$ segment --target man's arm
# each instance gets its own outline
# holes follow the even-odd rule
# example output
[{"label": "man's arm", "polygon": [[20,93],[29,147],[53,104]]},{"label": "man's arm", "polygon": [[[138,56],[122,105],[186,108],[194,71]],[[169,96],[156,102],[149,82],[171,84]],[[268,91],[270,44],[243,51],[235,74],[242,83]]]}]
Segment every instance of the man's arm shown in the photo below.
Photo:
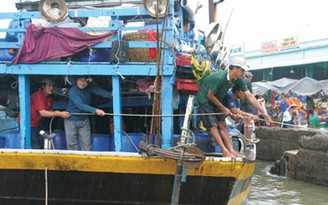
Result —
[{"label": "man's arm", "polygon": [[110,92],[102,88],[92,85],[91,89],[90,87],[92,93],[93,93],[99,96],[106,98],[112,99],[112,92]]},{"label": "man's arm", "polygon": [[[101,109],[96,108],[89,105],[83,102],[83,100],[76,89],[71,89],[70,94],[69,92],[69,97],[72,101],[81,111],[93,113],[99,116],[104,116],[106,113]],[[107,93],[108,95],[109,97],[109,93]]]},{"label": "man's arm", "polygon": [[38,111],[42,117],[59,117],[66,118],[70,117],[70,114],[68,112],[64,111],[60,111],[46,110],[40,110]]},{"label": "man's arm", "polygon": [[233,114],[240,115],[243,117],[245,117],[256,121],[260,119],[259,118],[257,115],[254,115],[250,113],[245,112],[237,108],[230,108],[230,109]]},{"label": "man's arm", "polygon": [[208,99],[209,99],[222,111],[224,115],[228,116],[232,115],[231,111],[227,108],[219,101],[211,90],[209,90],[207,95]]},{"label": "man's arm", "polygon": [[48,106],[47,102],[46,104],[43,95],[39,95],[40,91],[38,91],[33,94],[32,93],[31,102],[32,100],[35,107],[35,108],[39,113],[42,117],[59,117],[66,118],[70,117],[70,114],[68,112],[64,111],[57,111],[51,110],[52,104],[53,104],[53,100],[51,98],[49,102],[51,106]]},{"label": "man's arm", "polygon": [[69,98],[78,109],[83,112],[87,112],[95,114],[97,108],[91,106],[87,104],[83,101],[83,95],[85,94],[81,94],[77,88],[76,87],[72,87],[69,93]]},{"label": "man's arm", "polygon": [[248,91],[248,90],[244,92],[245,95],[247,99],[257,110],[261,112],[263,116],[267,121],[271,121],[271,117],[268,115],[266,110],[261,106],[253,95]]}]

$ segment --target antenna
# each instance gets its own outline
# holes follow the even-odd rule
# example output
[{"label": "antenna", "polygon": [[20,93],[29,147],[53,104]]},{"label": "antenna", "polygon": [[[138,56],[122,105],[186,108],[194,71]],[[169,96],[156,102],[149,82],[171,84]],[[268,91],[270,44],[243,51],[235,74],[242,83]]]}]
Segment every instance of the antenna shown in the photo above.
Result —
[{"label": "antenna", "polygon": [[225,27],[222,35],[222,39],[221,37],[222,45],[224,42],[224,38],[227,31],[228,26],[231,18],[234,11],[234,7],[231,11],[228,19]]}]

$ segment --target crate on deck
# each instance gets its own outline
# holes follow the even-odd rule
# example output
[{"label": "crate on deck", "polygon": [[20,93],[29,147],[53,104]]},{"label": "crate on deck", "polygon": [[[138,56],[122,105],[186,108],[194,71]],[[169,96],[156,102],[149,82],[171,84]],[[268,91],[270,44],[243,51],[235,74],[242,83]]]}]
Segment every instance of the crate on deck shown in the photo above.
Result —
[{"label": "crate on deck", "polygon": [[177,66],[186,67],[191,67],[191,62],[192,56],[190,55],[177,55],[176,58],[176,64]]},{"label": "crate on deck", "polygon": [[191,62],[192,56],[190,55],[177,55],[176,58],[177,72],[177,76],[178,78],[187,79],[194,79],[194,76],[192,72],[191,66]]},{"label": "crate on deck", "polygon": [[197,83],[196,85],[196,80],[192,79],[183,79],[177,78],[176,82],[177,84],[177,90],[181,91],[183,93],[181,94],[188,95],[193,94],[193,95],[197,94],[197,93],[199,89],[199,85]]}]

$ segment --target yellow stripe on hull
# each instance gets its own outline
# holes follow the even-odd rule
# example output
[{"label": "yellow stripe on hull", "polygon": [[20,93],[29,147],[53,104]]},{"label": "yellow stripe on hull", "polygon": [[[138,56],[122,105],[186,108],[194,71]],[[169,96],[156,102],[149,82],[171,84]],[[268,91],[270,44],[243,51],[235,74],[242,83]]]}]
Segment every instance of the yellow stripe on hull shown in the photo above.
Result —
[{"label": "yellow stripe on hull", "polygon": [[[0,169],[40,170],[49,169],[47,170],[70,171],[93,172],[129,173],[131,174],[144,174],[175,175],[176,169],[176,161],[171,159],[142,157],[126,156],[106,156],[84,155],[70,154],[48,153],[30,153],[8,152],[0,152]],[[199,168],[193,169],[188,169],[187,176],[199,176],[222,177],[231,177],[237,179],[242,179],[251,177],[253,173],[255,165],[255,162],[231,161],[224,161],[206,160],[201,164]]]}]

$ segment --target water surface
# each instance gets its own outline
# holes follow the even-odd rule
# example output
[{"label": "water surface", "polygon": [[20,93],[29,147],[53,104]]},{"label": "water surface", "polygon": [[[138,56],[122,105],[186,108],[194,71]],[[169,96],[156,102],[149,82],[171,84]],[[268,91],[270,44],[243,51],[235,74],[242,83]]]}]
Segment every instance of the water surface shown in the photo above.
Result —
[{"label": "water surface", "polygon": [[[273,164],[269,162],[257,161],[255,171],[252,179],[252,187],[248,198],[247,205],[277,205],[281,204],[296,205],[328,205],[328,187],[313,184],[295,180],[286,177],[278,176],[270,174],[269,170]],[[321,173],[324,174],[328,174],[328,173]]]}]

